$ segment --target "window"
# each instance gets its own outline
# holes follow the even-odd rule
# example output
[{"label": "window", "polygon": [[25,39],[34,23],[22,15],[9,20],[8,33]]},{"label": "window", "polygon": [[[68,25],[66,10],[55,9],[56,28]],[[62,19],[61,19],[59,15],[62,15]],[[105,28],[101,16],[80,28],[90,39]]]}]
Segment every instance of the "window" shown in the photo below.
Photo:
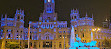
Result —
[{"label": "window", "polygon": [[20,37],[22,38],[22,34]]},{"label": "window", "polygon": [[56,48],[56,45],[54,45],[54,48]]},{"label": "window", "polygon": [[66,38],[66,35],[63,35],[63,38]]},{"label": "window", "polygon": [[40,47],[40,41],[39,43],[39,49]]},{"label": "window", "polygon": [[8,30],[7,31],[8,33]]},{"label": "window", "polygon": [[49,38],[49,36],[46,36],[47,41]]},{"label": "window", "polygon": [[54,35],[54,38],[56,38],[56,35]]},{"label": "window", "polygon": [[51,26],[52,28],[52,23]]},{"label": "window", "polygon": [[76,33],[75,36],[76,37],[77,37]]},{"label": "window", "polygon": [[23,19],[23,17],[20,18]]},{"label": "window", "polygon": [[70,31],[66,31],[69,33],[70,33]]},{"label": "window", "polygon": [[67,38],[70,38],[70,35],[67,35]]},{"label": "window", "polygon": [[83,42],[84,44],[84,39]]},{"label": "window", "polygon": [[84,38],[84,34],[83,32],[83,36]]},{"label": "window", "polygon": [[85,41],[86,43],[86,40]]},{"label": "window", "polygon": [[59,31],[59,33],[62,33],[62,31]]},{"label": "window", "polygon": [[63,31],[63,33],[66,33],[66,31]]},{"label": "window", "polygon": [[29,32],[24,32],[27,33]]},{"label": "window", "polygon": [[10,31],[13,32],[13,30]]},{"label": "window", "polygon": [[73,20],[73,15],[72,18]]},{"label": "window", "polygon": [[60,42],[59,47],[60,49],[62,46]]},{"label": "window", "polygon": [[80,30],[83,31],[83,29]]},{"label": "window", "polygon": [[39,32],[41,32],[41,29],[39,29]]},{"label": "window", "polygon": [[22,31],[21,32],[22,34]]},{"label": "window", "polygon": [[51,9],[50,10],[51,12]]},{"label": "window", "polygon": [[17,31],[18,33],[18,30]]},{"label": "window", "polygon": [[18,34],[17,37],[18,39]]},{"label": "window", "polygon": [[102,43],[102,48],[103,46],[103,41]]},{"label": "window", "polygon": [[30,34],[30,39],[32,39],[32,36]]},{"label": "window", "polygon": [[21,16],[18,16],[18,20],[20,17]]},{"label": "window", "polygon": [[36,48],[36,42],[34,42],[34,48]]},{"label": "window", "polygon": [[76,33],[76,30],[75,31]]},{"label": "window", "polygon": [[56,29],[54,29],[54,32],[56,32]]},{"label": "window", "polygon": [[61,36],[63,35],[59,35],[59,38],[63,37]]},{"label": "window", "polygon": [[8,38],[10,38],[10,34],[8,34]]},{"label": "window", "polygon": [[76,19],[76,16],[73,17]]},{"label": "window", "polygon": [[98,44],[98,47],[100,47],[100,41]]}]

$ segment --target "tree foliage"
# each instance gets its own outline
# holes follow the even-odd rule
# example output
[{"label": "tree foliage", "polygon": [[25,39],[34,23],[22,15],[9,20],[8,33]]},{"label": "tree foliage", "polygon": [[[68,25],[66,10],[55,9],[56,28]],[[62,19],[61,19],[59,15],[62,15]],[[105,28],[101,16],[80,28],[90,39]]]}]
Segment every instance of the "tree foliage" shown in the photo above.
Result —
[{"label": "tree foliage", "polygon": [[105,47],[111,47],[110,44],[111,46],[111,40],[105,39],[104,38],[103,45]]}]

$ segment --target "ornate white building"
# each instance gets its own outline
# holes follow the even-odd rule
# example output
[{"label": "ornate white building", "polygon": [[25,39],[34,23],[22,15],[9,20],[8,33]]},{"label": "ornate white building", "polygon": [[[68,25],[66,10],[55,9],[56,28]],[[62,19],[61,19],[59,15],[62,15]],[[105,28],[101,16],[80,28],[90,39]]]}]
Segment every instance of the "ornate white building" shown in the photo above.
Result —
[{"label": "ornate white building", "polygon": [[[40,14],[39,21],[34,22],[32,21],[29,22],[31,27],[30,28],[31,32],[30,30],[30,47],[40,49],[48,48],[51,49],[51,48],[54,49],[61,49],[66,48],[68,49],[70,46],[70,37],[71,27],[67,27],[67,21],[58,21],[57,18],[57,13],[55,13],[55,1],[53,0],[44,0],[44,9],[43,13]],[[4,47],[5,48],[7,47],[8,49],[7,43],[12,42],[16,42],[20,44],[20,47],[25,48],[29,47],[28,46],[28,28],[25,28],[24,25],[24,19],[25,13],[24,15],[24,10],[19,9],[19,11],[17,8],[14,18],[8,18],[6,14],[5,15],[4,17],[2,14],[1,19],[1,31],[0,36],[1,40],[0,41],[1,41],[1,45],[0,46]],[[81,18],[80,17],[79,11],[76,9],[72,9],[70,14],[71,22],[70,20],[71,26],[73,25],[75,30],[75,34],[79,34],[77,35],[81,38],[82,42],[90,42],[91,40],[91,35],[90,37],[91,32],[95,33],[95,32],[97,33],[98,31],[92,31],[93,28],[97,28],[95,27],[94,26],[93,14],[92,17],[93,18],[88,17],[87,13],[86,12],[86,16]],[[102,41],[98,41],[100,40],[96,38],[99,36],[95,36],[99,34],[97,34],[95,35],[94,33],[93,38],[93,39],[97,41],[97,42],[101,42]],[[110,30],[108,33],[109,37],[110,35],[111,37],[110,32]],[[100,43],[98,44],[101,45]]]}]

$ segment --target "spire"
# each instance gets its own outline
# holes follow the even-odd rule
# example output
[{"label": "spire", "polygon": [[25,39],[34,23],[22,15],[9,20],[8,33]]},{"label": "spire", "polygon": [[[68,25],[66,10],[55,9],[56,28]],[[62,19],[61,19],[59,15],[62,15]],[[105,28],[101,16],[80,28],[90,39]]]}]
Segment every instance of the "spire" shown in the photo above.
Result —
[{"label": "spire", "polygon": [[7,14],[5,14],[5,18],[7,18]]},{"label": "spire", "polygon": [[86,18],[87,16],[87,11],[86,13]]},{"label": "spire", "polygon": [[1,18],[3,18],[3,14],[2,13]]},{"label": "spire", "polygon": [[93,18],[93,12],[92,14],[92,20]]},{"label": "spire", "polygon": [[76,9],[77,11],[77,8]]},{"label": "spire", "polygon": [[109,21],[107,19],[107,17],[105,21]]},{"label": "spire", "polygon": [[86,14],[86,19],[88,15],[87,16],[87,11]]},{"label": "spire", "polygon": [[74,12],[74,7],[73,10]]}]

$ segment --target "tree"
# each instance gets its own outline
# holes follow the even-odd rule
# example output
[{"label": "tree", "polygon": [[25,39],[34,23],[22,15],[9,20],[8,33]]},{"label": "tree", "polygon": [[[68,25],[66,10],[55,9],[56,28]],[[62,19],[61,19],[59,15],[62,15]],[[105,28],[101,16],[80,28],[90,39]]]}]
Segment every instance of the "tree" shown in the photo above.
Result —
[{"label": "tree", "polygon": [[6,47],[11,49],[15,48],[19,48],[19,43],[15,42],[8,42],[7,44],[6,42]]},{"label": "tree", "polygon": [[109,46],[110,44],[110,43],[108,39],[104,39],[103,44],[104,47],[111,47]]}]

